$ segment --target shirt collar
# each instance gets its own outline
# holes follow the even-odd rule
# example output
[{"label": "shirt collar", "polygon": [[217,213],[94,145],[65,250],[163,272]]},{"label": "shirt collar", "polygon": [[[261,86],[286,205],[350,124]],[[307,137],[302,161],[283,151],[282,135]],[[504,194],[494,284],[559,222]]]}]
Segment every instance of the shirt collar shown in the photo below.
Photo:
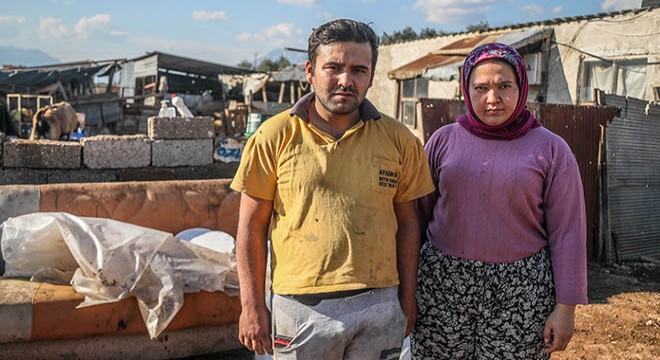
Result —
[{"label": "shirt collar", "polygon": [[[290,112],[290,116],[297,116],[304,120],[305,122],[309,122],[308,113],[309,106],[312,101],[315,101],[315,96],[314,92],[310,92],[302,97],[295,103]],[[360,117],[363,121],[372,120],[376,120],[380,119],[381,115],[376,108],[370,101],[365,98],[363,102],[359,108],[360,113]]]}]

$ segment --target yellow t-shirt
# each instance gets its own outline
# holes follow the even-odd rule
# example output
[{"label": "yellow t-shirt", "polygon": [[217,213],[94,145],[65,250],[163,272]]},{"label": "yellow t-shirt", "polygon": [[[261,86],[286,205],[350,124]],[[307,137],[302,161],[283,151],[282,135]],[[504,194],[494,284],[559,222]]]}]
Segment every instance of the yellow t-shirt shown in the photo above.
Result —
[{"label": "yellow t-shirt", "polygon": [[231,186],[235,190],[260,198],[273,201],[274,212],[271,238],[272,258],[273,292],[280,294],[307,294],[367,288],[379,288],[397,285],[396,239],[397,223],[392,203],[414,200],[434,190],[426,157],[421,142],[400,122],[384,115],[374,120],[360,121],[337,140],[309,124],[300,117],[286,111],[265,121],[249,139],[243,152],[241,162]]}]

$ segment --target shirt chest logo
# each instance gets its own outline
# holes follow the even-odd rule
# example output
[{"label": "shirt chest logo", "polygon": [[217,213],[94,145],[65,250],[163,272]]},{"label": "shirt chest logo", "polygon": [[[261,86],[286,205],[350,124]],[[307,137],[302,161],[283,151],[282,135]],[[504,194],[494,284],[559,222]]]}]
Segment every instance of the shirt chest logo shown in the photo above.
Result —
[{"label": "shirt chest logo", "polygon": [[399,174],[395,171],[384,169],[379,169],[379,179],[378,183],[379,187],[390,188],[396,188],[398,183],[399,178]]}]

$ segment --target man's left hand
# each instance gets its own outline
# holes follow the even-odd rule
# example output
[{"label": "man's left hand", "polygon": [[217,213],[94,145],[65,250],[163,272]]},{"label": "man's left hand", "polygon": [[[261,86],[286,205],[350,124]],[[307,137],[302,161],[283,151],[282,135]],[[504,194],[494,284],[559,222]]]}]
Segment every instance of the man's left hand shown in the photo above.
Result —
[{"label": "man's left hand", "polygon": [[400,296],[399,298],[401,306],[403,311],[407,317],[407,324],[405,334],[406,337],[411,333],[414,327],[416,321],[417,313],[416,301],[414,296],[407,298]]}]

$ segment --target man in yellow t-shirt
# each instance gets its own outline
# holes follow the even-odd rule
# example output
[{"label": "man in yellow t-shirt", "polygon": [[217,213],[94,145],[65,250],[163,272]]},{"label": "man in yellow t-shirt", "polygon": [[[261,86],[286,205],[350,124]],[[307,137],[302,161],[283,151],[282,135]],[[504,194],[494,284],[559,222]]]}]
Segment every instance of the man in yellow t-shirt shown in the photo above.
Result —
[{"label": "man in yellow t-shirt", "polygon": [[[239,323],[239,339],[247,348],[260,354],[275,351],[276,358],[337,359],[397,358],[405,335],[411,331],[416,315],[415,297],[417,265],[421,237],[414,200],[433,191],[434,187],[422,145],[402,123],[380,113],[365,97],[372,83],[377,57],[378,38],[368,24],[342,19],[327,23],[314,30],[309,39],[306,76],[315,91],[300,99],[292,108],[265,121],[247,142],[232,188],[242,193],[236,253],[241,289],[242,314]],[[272,340],[270,333],[270,317],[264,300],[268,235],[271,228],[272,288],[274,294],[272,308]]]}]

